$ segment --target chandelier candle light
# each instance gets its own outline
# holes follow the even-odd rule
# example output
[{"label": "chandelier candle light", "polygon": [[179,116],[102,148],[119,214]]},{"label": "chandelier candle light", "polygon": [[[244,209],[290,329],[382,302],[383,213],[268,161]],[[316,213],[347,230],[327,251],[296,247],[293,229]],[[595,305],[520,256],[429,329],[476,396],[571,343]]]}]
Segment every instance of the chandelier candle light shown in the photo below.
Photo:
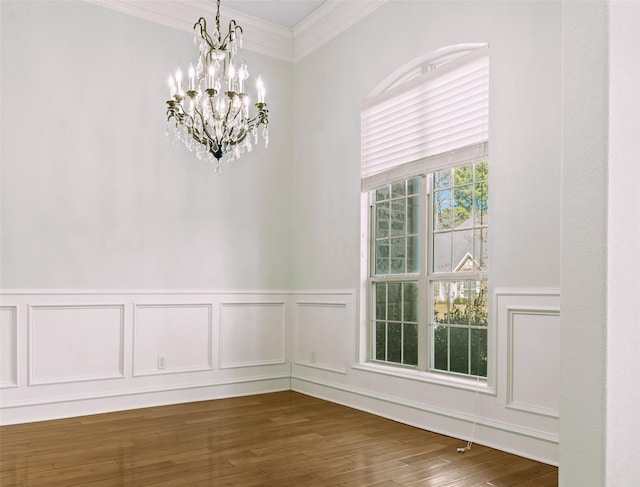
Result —
[{"label": "chandelier candle light", "polygon": [[169,76],[170,98],[167,102],[167,134],[175,143],[182,141],[190,151],[195,151],[198,158],[217,162],[216,171],[220,170],[222,157],[229,162],[240,157],[242,153],[251,151],[259,136],[258,129],[261,124],[265,148],[268,144],[268,112],[265,100],[265,89],[261,78],[256,79],[257,98],[255,115],[249,116],[250,97],[245,91],[245,83],[249,76],[245,60],[238,62],[234,58],[242,44],[243,29],[234,20],[230,21],[227,34],[223,37],[220,28],[220,0],[217,0],[216,28],[211,35],[207,32],[206,19],[202,17],[194,24],[194,42],[199,51],[196,67],[190,64],[187,73],[186,93],[184,89],[182,72],[179,68],[175,74]]}]

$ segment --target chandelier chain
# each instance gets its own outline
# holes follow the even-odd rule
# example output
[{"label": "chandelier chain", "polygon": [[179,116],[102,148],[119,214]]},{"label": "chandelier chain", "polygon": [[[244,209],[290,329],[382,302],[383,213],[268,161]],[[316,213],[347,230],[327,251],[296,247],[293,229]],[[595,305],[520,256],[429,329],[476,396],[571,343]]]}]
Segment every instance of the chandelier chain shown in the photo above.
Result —
[{"label": "chandelier chain", "polygon": [[221,40],[220,21],[220,0],[217,0],[216,5],[217,5],[216,14],[216,30],[218,33],[218,38],[219,42]]}]

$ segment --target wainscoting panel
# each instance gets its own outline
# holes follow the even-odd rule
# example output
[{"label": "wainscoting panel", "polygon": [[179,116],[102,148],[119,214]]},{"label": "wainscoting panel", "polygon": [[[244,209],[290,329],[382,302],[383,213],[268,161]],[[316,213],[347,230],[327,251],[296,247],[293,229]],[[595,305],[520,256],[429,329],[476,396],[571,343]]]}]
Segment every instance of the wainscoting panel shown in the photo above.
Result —
[{"label": "wainscoting panel", "polygon": [[181,372],[188,372],[210,370],[212,366],[212,308],[211,304],[136,304],[135,308],[134,325],[134,376]]},{"label": "wainscoting panel", "polygon": [[17,353],[18,349],[17,334],[17,307],[10,307],[4,306],[0,308],[0,388],[11,387],[17,387]]},{"label": "wainscoting panel", "polygon": [[30,306],[29,347],[29,385],[36,385],[118,378],[123,377],[123,341],[124,307],[120,305],[62,305],[58,306]]},{"label": "wainscoting panel", "polygon": [[495,305],[497,324],[497,370],[498,398],[506,408],[524,413],[547,416],[555,419],[559,418],[560,374],[560,297],[558,291],[553,290],[507,291],[496,291]]},{"label": "wainscoting panel", "polygon": [[286,332],[286,302],[221,302],[220,307],[220,336],[219,343],[220,369],[265,365],[285,364]]},{"label": "wainscoting panel", "polygon": [[514,409],[557,417],[559,416],[560,325],[559,310],[547,310],[508,308],[508,331],[507,406]]},{"label": "wainscoting panel", "polygon": [[350,329],[354,329],[356,323],[351,319],[351,296],[327,296],[305,296],[296,300],[294,312],[295,318],[294,325],[295,347],[294,355],[296,364],[346,374],[350,358],[348,352],[351,348]]}]

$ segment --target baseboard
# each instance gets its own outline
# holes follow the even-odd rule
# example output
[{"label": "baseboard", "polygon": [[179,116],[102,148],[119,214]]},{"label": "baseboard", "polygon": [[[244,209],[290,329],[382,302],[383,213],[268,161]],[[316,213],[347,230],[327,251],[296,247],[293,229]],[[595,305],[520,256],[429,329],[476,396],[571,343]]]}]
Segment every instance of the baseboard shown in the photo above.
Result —
[{"label": "baseboard", "polygon": [[16,424],[83,416],[135,409],[251,395],[290,390],[290,380],[289,375],[267,377],[245,378],[232,381],[223,381],[213,384],[190,384],[168,389],[143,389],[131,391],[116,391],[100,395],[67,395],[52,397],[41,397],[36,401],[25,401],[3,402],[0,412],[0,425]]},{"label": "baseboard", "polygon": [[418,428],[460,439],[462,444],[469,441],[552,465],[558,466],[558,459],[559,436],[479,416],[459,414],[460,412],[431,407],[425,404],[408,401],[392,396],[325,381],[299,377],[291,377],[291,390],[350,407]]}]

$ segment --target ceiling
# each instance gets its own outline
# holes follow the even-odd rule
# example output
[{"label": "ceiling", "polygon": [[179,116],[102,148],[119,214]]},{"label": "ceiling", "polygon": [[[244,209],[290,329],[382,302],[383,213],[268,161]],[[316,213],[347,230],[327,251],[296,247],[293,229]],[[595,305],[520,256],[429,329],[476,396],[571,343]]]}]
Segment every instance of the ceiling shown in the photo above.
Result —
[{"label": "ceiling", "polygon": [[292,28],[315,11],[319,7],[327,1],[325,0],[225,0],[221,2],[221,6],[250,15],[253,17],[288,28]]},{"label": "ceiling", "polygon": [[[251,51],[289,61],[296,62],[333,38],[386,2],[388,0],[221,0],[220,10],[221,24],[226,25],[232,18],[244,28],[243,48]],[[201,15],[210,20],[216,19],[216,0],[84,0],[91,3],[181,30],[192,33],[194,23]]]}]

